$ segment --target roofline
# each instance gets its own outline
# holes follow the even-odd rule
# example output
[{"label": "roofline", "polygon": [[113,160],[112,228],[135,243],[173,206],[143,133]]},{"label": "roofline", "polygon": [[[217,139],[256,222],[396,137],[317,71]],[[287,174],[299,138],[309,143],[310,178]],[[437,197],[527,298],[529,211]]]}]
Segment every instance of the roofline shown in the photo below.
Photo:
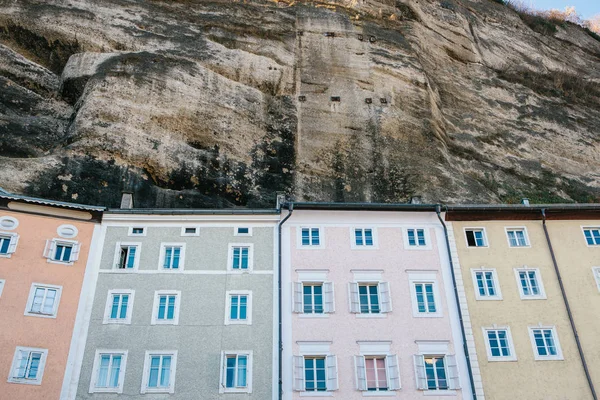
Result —
[{"label": "roofline", "polygon": [[438,204],[420,204],[398,203],[351,203],[329,202],[289,202],[282,205],[284,208],[288,209],[292,206],[294,210],[300,209],[309,210],[328,210],[351,211],[399,211],[432,212],[436,211],[437,207],[442,207]]},{"label": "roofline", "polygon": [[103,212],[107,209],[105,207],[97,206],[92,206],[83,204],[58,201],[38,198],[20,195],[13,194],[2,190],[0,193],[0,199],[4,199],[8,200],[19,201],[46,206],[51,206],[71,209],[80,210],[90,211],[95,212]]},{"label": "roofline", "polygon": [[575,203],[571,204],[534,204],[530,205],[516,204],[469,204],[443,205],[444,211],[451,211],[488,212],[500,212],[504,211],[519,212],[540,212],[544,210],[552,212],[561,211],[600,211],[600,203]]},{"label": "roofline", "polygon": [[147,215],[275,215],[280,213],[280,211],[276,209],[244,209],[240,208],[224,209],[155,209],[151,208],[143,209],[145,208],[124,209],[117,208],[113,209],[108,209],[104,212],[107,214],[124,214]]}]

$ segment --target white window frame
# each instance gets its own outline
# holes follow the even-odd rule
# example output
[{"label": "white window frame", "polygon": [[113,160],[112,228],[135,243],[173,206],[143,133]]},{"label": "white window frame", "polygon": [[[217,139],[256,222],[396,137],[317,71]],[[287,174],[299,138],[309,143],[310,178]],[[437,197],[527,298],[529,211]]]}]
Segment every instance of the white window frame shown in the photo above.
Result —
[{"label": "white window frame", "polygon": [[[404,250],[432,250],[432,244],[430,234],[430,228],[423,226],[416,226],[414,227],[407,227],[403,228],[403,234]],[[418,234],[417,239],[416,245],[410,245],[408,235],[408,230],[414,230],[416,235],[416,230],[423,230],[424,233],[425,245],[418,245]]]},{"label": "white window frame", "polygon": [[598,226],[581,226],[582,232],[583,238],[584,236],[584,241],[587,247],[596,247],[600,246],[600,243],[596,244],[591,244],[591,245],[587,243],[587,240],[585,236],[585,230],[600,230],[600,227]]},{"label": "white window frame", "polygon": [[[197,226],[182,226],[181,229],[181,236],[184,237],[192,237],[199,236],[200,234],[200,228]],[[193,233],[186,233],[186,229],[195,229],[195,232]]]},{"label": "white window frame", "polygon": [[[252,325],[252,290],[233,290],[231,291],[226,291],[225,323],[225,325]],[[233,320],[230,318],[231,304],[231,296],[247,296],[246,317],[248,317],[244,320]]]},{"label": "white window frame", "polygon": [[[186,243],[182,242],[161,242],[160,249],[158,268],[159,271],[166,273],[177,273],[184,270],[185,265],[185,261]],[[180,247],[179,265],[177,269],[169,268],[164,268],[164,260],[166,253],[166,247]]]},{"label": "white window frame", "polygon": [[[299,349],[299,355],[294,355],[292,367],[293,373],[293,380],[292,387],[295,392],[301,392],[299,396],[316,397],[334,395],[331,392],[339,389],[339,381],[337,357],[330,352],[330,348],[331,342],[297,342]],[[325,358],[325,371],[326,391],[306,391],[304,357],[315,358]]]},{"label": "white window frame", "polygon": [[[420,318],[439,318],[443,317],[443,307],[440,294],[438,281],[436,273],[426,272],[409,272],[409,288],[411,296],[413,317]],[[418,309],[418,302],[415,284],[432,284],[434,299],[436,310],[435,312],[428,312],[428,311],[421,313]]]},{"label": "white window frame", "polygon": [[[175,290],[158,290],[154,292],[153,312],[152,310],[151,325],[179,325],[179,317],[181,301],[181,291]],[[172,296],[176,296],[173,319],[172,320],[164,319],[158,319],[158,314],[160,301],[160,297],[165,295]]]},{"label": "white window frame", "polygon": [[10,232],[0,231],[0,237],[8,238],[9,242],[7,253],[4,253],[0,254],[1,259],[2,258],[11,258],[12,254],[16,252],[17,247],[20,236],[16,233],[14,232]]},{"label": "white window frame", "polygon": [[19,225],[19,221],[15,218],[10,216],[1,216],[0,219],[0,228],[4,230],[12,230],[16,229]]},{"label": "white window frame", "polygon": [[[469,249],[482,248],[488,248],[489,244],[485,227],[465,227],[464,229],[465,241],[466,247]],[[467,231],[481,231],[483,235],[483,237],[484,245],[480,246],[469,246],[468,241],[467,235]]]},{"label": "white window frame", "polygon": [[[449,342],[445,341],[421,341],[417,340],[416,343],[418,346],[418,353],[413,356],[413,360],[415,371],[416,386],[417,390],[421,391],[426,395],[440,396],[447,395],[455,395],[457,390],[461,388],[460,373],[458,369],[458,361],[455,354],[450,353],[449,348]],[[435,390],[433,389],[428,389],[426,379],[425,382],[425,387],[421,387],[419,375],[419,357],[422,361],[426,357],[444,357],[444,366],[446,373],[446,377],[448,384],[448,389]],[[455,370],[452,375],[449,365],[452,361],[454,364]],[[424,366],[422,373],[426,373]]]},{"label": "white window frame", "polygon": [[[111,269],[116,272],[121,273],[132,273],[137,272],[139,267],[141,254],[142,244],[141,242],[117,242],[115,248],[115,253],[113,263]],[[134,264],[133,268],[118,268],[120,261],[120,256],[121,248],[126,246],[131,247],[136,246],[136,252],[134,260]]]},{"label": "white window frame", "polygon": [[[43,318],[57,318],[58,309],[62,292],[62,286],[48,284],[38,283],[32,283],[29,294],[24,314],[26,316],[31,316]],[[35,295],[36,288],[53,289],[57,291],[52,314],[46,314],[34,313],[30,311],[33,304],[33,302]]]},{"label": "white window frame", "polygon": [[[228,248],[228,262],[227,269],[228,273],[236,273],[238,274],[249,273],[253,271],[254,249],[254,243],[229,243]],[[237,247],[248,247],[248,269],[233,269],[233,261],[234,257],[233,250]]]},{"label": "white window frame", "polygon": [[[355,314],[357,318],[386,318],[387,314],[392,312],[392,300],[390,283],[386,281],[361,279],[348,283],[349,312]],[[360,285],[373,286],[377,286],[379,313],[374,313],[370,312],[366,313],[361,313],[360,296]],[[387,293],[387,295],[382,295],[382,293]]]},{"label": "white window frame", "polygon": [[[358,250],[371,250],[379,248],[378,241],[377,229],[375,227],[367,226],[365,227],[355,226],[350,228],[351,249]],[[361,244],[363,245],[356,245],[356,230],[362,230],[363,234],[363,243],[365,243],[364,236],[364,230],[371,230],[373,244],[371,245]]]},{"label": "white window frame", "polygon": [[[140,393],[142,394],[149,393],[174,393],[178,350],[158,350],[156,351],[147,351],[145,352],[142,382]],[[148,381],[150,376],[151,358],[153,356],[164,356],[169,354],[171,357],[171,367],[169,387],[163,388],[152,388],[148,387]]]},{"label": "white window frame", "polygon": [[[149,229],[145,226],[130,226],[128,229],[128,236],[139,237],[143,237],[147,235],[147,229]],[[134,227],[136,229],[143,229],[143,232],[141,233],[134,233],[133,231]]]},{"label": "white window frame", "polygon": [[4,290],[5,282],[6,282],[5,279],[0,279],[0,297],[2,296],[3,288]]},{"label": "white window frame", "polygon": [[[103,324],[131,324],[132,314],[135,294],[135,290],[129,289],[112,289],[108,291],[103,321]],[[122,295],[124,294],[129,295],[128,305],[125,319],[111,319],[110,317],[112,310],[113,296],[118,294]]]},{"label": "white window frame", "polygon": [[[524,267],[514,268],[514,272],[520,297],[523,300],[543,300],[547,298],[540,270],[539,268],[534,268],[523,266]],[[519,275],[522,271],[528,272],[535,271],[537,283],[538,283],[539,295],[525,295],[521,283]]]},{"label": "white window frame", "polygon": [[[29,347],[17,346],[15,350],[9,373],[8,380],[9,383],[13,383],[35,385],[41,385],[42,381],[47,357],[48,353],[48,349],[38,348]],[[32,379],[20,378],[15,377],[16,371],[18,368],[19,352],[37,352],[41,353],[40,361],[38,367],[38,373],[36,379]]]},{"label": "white window frame", "polygon": [[[391,341],[386,342],[358,341],[357,343],[360,349],[358,356],[354,356],[354,367],[356,390],[363,392],[363,396],[396,396],[396,392],[402,388],[401,379],[399,371],[399,364],[397,355],[391,352]],[[367,386],[366,371],[366,358],[385,358],[385,363],[387,386],[387,390],[383,391],[377,390],[373,391],[369,391]]]},{"label": "white window frame", "polygon": [[[253,350],[229,350],[227,351],[221,351],[220,372],[219,393],[252,393],[252,380]],[[246,380],[247,386],[243,388],[228,388],[225,386],[226,380],[226,360],[225,362],[227,356],[234,356],[247,356],[247,361]],[[237,369],[237,363],[236,366]]]},{"label": "white window frame", "polygon": [[[46,244],[43,255],[47,260],[48,263],[67,265],[71,265],[78,260],[81,249],[81,245],[78,241],[65,239],[61,238],[54,238],[46,240]],[[70,256],[69,261],[55,260],[54,257],[57,244],[58,245],[67,246],[71,246],[71,252]]]},{"label": "white window frame", "polygon": [[600,266],[595,266],[593,267],[592,268],[592,273],[594,277],[598,291],[600,292]]},{"label": "white window frame", "polygon": [[[480,268],[472,268],[471,272],[475,295],[476,300],[487,301],[497,301],[503,299],[497,272],[495,268],[488,268],[482,267]],[[492,272],[492,278],[496,294],[492,296],[486,295],[482,296],[479,292],[479,288],[476,275],[478,273],[486,273],[488,272]],[[487,292],[487,286],[486,289]]]},{"label": "white window frame", "polygon": [[[508,247],[513,249],[518,248],[531,248],[531,244],[528,233],[527,228],[524,226],[512,226],[510,227],[504,227],[505,231]],[[520,231],[518,230],[522,230],[524,234],[524,238],[526,242],[526,246],[512,246],[510,240],[508,232],[511,231]]]},{"label": "white window frame", "polygon": [[[540,324],[536,326],[529,326],[528,329],[534,355],[534,359],[537,361],[552,360],[564,360],[562,350],[558,336],[556,326],[552,325],[546,325]],[[551,330],[555,344],[557,355],[549,355],[543,356],[538,354],[537,347],[534,336],[534,330]]]},{"label": "white window frame", "polygon": [[[248,237],[253,236],[252,226],[236,226],[234,229],[234,236],[244,236]],[[239,228],[244,228],[248,229],[248,233],[241,233],[237,230],[239,230]]]},{"label": "white window frame", "polygon": [[[321,226],[314,225],[310,226],[305,225],[297,227],[297,232],[296,236],[297,246],[298,249],[322,249],[325,247],[325,243],[324,228]],[[311,230],[314,229],[318,229],[319,233],[319,245],[311,245],[313,244],[305,245],[302,244],[302,229],[307,229]],[[310,239],[313,236],[309,235]],[[312,230],[311,233],[312,235]]]},{"label": "white window frame", "polygon": [[[489,327],[482,327],[483,336],[486,348],[487,356],[488,361],[493,362],[504,362],[517,361],[517,356],[516,354],[511,331],[509,326],[498,326],[494,325]],[[493,356],[491,350],[491,346],[489,342],[488,331],[498,331],[503,330],[507,332],[507,337],[506,337],[510,354],[509,356]]]},{"label": "white window frame", "polygon": [[[303,280],[299,282],[293,282],[292,293],[293,291],[292,302],[292,312],[296,313],[305,318],[327,318],[328,314],[335,313],[335,291],[333,282],[315,279],[313,280]],[[304,285],[311,286],[322,285],[323,309],[323,313],[304,313]]]},{"label": "white window frame", "polygon": [[[124,380],[127,362],[128,350],[117,350],[97,349],[95,352],[91,381],[90,379],[89,393],[116,393],[120,394],[123,392]],[[117,355],[121,355],[121,363],[118,380],[118,386],[105,388],[101,387],[96,387],[99,372],[101,356],[108,355],[114,356]]]}]

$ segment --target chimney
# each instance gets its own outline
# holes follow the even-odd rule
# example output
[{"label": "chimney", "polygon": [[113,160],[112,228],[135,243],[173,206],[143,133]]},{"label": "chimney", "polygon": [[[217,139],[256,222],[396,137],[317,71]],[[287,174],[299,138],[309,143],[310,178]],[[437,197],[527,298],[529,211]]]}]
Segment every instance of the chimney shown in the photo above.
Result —
[{"label": "chimney", "polygon": [[276,192],[276,208],[277,210],[281,210],[282,205],[287,202],[287,197],[285,193],[286,192]]},{"label": "chimney", "polygon": [[530,203],[528,198],[522,198],[521,200],[521,204],[526,206],[530,206]]},{"label": "chimney", "polygon": [[412,198],[411,196],[410,204],[421,204],[422,202],[422,197],[420,196],[413,196]]},{"label": "chimney", "polygon": [[133,193],[131,192],[122,192],[122,197],[120,207],[122,209],[132,209],[134,208],[133,199]]}]

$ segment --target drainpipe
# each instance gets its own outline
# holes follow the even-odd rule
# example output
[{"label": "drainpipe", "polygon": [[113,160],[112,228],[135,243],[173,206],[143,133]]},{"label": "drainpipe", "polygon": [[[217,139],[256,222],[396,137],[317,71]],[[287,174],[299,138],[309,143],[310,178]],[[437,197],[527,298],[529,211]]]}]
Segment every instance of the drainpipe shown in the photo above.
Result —
[{"label": "drainpipe", "polygon": [[454,291],[455,299],[457,306],[458,314],[460,325],[464,352],[467,364],[467,368],[469,376],[470,385],[472,390],[473,400],[477,399],[471,363],[467,344],[462,312],[460,305],[455,273],[454,272],[454,266],[450,249],[450,244],[447,227],[441,216],[441,205],[437,204],[436,207],[436,214],[443,227],[446,244],[446,249],[449,257],[450,269]]},{"label": "drainpipe", "polygon": [[543,222],[543,227],[547,243],[551,256],[553,264],[560,288],[562,296],[566,309],[570,323],[575,339],[585,374],[594,400],[598,400],[598,398],[588,369],[583,350],[575,324],[567,297],[565,289],[558,266],[557,262],[547,228],[546,221],[546,216],[545,209],[541,209],[541,211]]},{"label": "drainpipe", "polygon": [[293,210],[293,201],[288,204],[288,214],[278,225],[278,325],[279,347],[278,370],[278,380],[279,392],[278,399],[282,400],[283,396],[283,388],[282,384],[283,374],[282,370],[283,358],[283,341],[282,334],[283,336],[282,315],[282,239],[282,225],[292,216]]}]

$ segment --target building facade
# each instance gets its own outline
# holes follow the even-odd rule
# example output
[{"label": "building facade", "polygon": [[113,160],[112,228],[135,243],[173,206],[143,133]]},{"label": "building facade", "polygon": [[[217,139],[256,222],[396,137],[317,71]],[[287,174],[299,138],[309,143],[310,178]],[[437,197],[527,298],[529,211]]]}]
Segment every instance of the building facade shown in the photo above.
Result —
[{"label": "building facade", "polygon": [[13,195],[4,192],[0,194],[0,318],[2,322],[0,330],[0,386],[0,399],[59,399],[64,380],[70,376],[71,350],[78,340],[81,324],[79,304],[82,290],[89,281],[89,275],[86,268],[90,255],[94,253],[94,243],[99,234],[101,217],[103,208],[56,202]]},{"label": "building facade", "polygon": [[276,394],[276,372],[273,368],[276,358],[276,314],[275,233],[279,215],[274,211],[170,211],[164,214],[147,210],[113,210],[106,214],[102,228],[104,232],[102,256],[96,261],[97,280],[94,291],[90,292],[88,331],[78,358],[80,375],[75,377],[68,399],[160,398],[189,399],[195,398],[210,399],[231,398],[230,393],[249,399],[272,399]]},{"label": "building facade", "polygon": [[288,400],[306,397],[330,397],[348,400],[371,396],[375,398],[397,397],[416,399],[473,398],[459,321],[443,228],[432,207],[392,207],[377,211],[377,207],[344,205],[331,206],[306,203],[294,203],[292,216],[284,223],[282,231],[282,272],[283,354],[282,359],[283,399]]}]

